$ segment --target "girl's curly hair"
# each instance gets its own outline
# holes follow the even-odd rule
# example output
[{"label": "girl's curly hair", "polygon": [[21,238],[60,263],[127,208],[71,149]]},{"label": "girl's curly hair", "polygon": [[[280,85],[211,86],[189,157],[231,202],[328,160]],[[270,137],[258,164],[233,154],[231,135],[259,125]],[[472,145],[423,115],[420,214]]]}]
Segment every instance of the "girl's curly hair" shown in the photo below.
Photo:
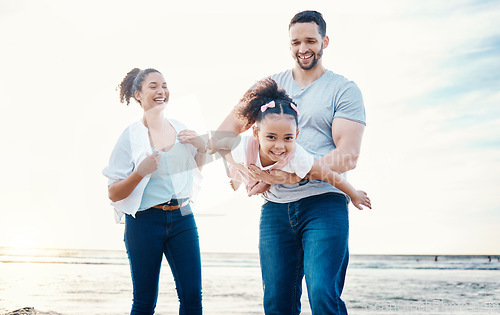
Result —
[{"label": "girl's curly hair", "polygon": [[[297,106],[295,102],[290,98],[284,89],[280,88],[276,82],[272,78],[267,78],[257,82],[252,89],[248,90],[243,96],[240,102],[242,106],[236,108],[235,110],[238,117],[247,123],[246,126],[247,128],[257,122],[260,122],[267,114],[282,114],[291,115],[298,126],[298,114],[296,110],[292,108],[291,104]],[[272,101],[275,101],[275,107],[271,108],[267,108],[263,113],[260,107]]]}]

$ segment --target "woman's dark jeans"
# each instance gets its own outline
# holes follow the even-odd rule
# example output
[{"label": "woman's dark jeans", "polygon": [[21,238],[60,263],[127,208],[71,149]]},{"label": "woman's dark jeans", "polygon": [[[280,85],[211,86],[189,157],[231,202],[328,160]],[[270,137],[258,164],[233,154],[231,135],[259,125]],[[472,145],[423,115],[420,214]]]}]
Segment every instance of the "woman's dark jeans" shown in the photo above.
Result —
[{"label": "woman's dark jeans", "polygon": [[159,278],[162,259],[164,254],[169,264],[174,278],[178,296],[180,303],[179,314],[202,314],[201,273],[201,264],[198,232],[193,213],[183,216],[179,210],[167,211],[151,208],[147,210],[138,212],[135,218],[130,215],[126,215],[125,235],[124,239],[129,259],[133,284],[133,304],[131,314],[154,314],[158,293]]}]

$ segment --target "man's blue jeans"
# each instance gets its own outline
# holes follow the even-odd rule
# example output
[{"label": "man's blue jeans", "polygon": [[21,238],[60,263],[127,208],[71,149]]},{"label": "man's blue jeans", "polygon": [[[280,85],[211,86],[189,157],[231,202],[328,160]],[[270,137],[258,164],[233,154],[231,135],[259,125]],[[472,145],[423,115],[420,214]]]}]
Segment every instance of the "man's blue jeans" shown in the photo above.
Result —
[{"label": "man's blue jeans", "polygon": [[182,216],[179,209],[171,211],[165,211],[161,209],[150,208],[150,209],[138,212],[135,219],[131,215],[126,215],[125,242],[130,263],[133,285],[133,304],[131,314],[154,314],[158,293],[159,278],[162,259],[164,254],[173,274],[180,303],[179,314],[202,314],[201,279],[201,264],[198,232],[193,213]]},{"label": "man's blue jeans", "polygon": [[309,300],[312,312],[319,315],[336,314],[347,314],[346,306],[341,298],[348,261],[348,212],[347,199],[342,194],[328,193],[315,196],[308,197],[295,202],[279,204],[267,201],[262,207],[259,245],[261,266],[264,289],[264,307],[266,315],[294,315],[300,313],[301,307],[302,280],[305,275]]}]

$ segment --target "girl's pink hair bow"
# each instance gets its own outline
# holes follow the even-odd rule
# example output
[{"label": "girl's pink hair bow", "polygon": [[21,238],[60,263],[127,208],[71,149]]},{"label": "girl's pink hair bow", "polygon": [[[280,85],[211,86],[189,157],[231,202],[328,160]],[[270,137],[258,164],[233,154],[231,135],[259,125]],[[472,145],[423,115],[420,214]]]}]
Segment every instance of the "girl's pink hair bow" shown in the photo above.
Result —
[{"label": "girl's pink hair bow", "polygon": [[299,110],[298,110],[297,106],[296,106],[292,103],[290,103],[291,108],[296,111],[298,117],[299,116],[300,116]]},{"label": "girl's pink hair bow", "polygon": [[[266,104],[261,106],[261,112],[265,112],[268,108],[273,108],[275,107],[275,103],[274,100]],[[297,106],[296,106],[292,103],[290,103],[291,108],[296,111],[296,112],[298,116],[300,115]]]},{"label": "girl's pink hair bow", "polygon": [[275,103],[274,101],[270,101],[270,102],[266,104],[261,106],[261,112],[265,112],[268,108],[273,108],[275,107]]}]

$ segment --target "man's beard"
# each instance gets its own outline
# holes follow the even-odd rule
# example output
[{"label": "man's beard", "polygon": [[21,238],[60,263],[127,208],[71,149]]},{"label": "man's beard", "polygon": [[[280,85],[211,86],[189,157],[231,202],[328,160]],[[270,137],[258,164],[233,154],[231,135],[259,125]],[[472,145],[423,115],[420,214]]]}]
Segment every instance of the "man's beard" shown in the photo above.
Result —
[{"label": "man's beard", "polygon": [[304,66],[300,61],[302,60],[298,57],[298,53],[295,57],[296,57],[296,60],[300,68],[304,70],[309,70],[315,67],[316,65],[322,57],[323,53],[323,45],[322,43],[320,51],[316,54],[314,54],[313,60],[309,66]]}]

